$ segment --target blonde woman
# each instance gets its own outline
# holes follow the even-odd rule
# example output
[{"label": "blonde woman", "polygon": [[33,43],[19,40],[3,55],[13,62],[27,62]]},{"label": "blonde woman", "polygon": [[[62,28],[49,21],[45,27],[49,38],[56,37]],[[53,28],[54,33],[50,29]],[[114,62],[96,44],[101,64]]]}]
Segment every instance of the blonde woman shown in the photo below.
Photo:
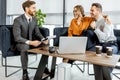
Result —
[{"label": "blonde woman", "polygon": [[[68,35],[69,37],[76,36],[82,36],[82,32],[85,30],[87,30],[94,20],[94,18],[89,17],[85,17],[84,10],[84,8],[80,5],[76,5],[73,9],[73,13],[74,17],[71,21],[70,25],[68,29]],[[63,59],[63,63],[64,62],[72,63],[73,61],[74,60]]]}]

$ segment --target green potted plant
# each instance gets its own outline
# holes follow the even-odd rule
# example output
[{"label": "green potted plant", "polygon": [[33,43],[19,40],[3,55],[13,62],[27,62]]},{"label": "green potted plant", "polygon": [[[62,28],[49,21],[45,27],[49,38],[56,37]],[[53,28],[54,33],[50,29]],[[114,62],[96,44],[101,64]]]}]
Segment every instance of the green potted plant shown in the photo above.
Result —
[{"label": "green potted plant", "polygon": [[42,13],[40,8],[37,12],[36,10],[36,15],[35,16],[37,19],[37,23],[39,27],[43,27],[42,26],[44,22],[44,18],[46,17],[46,14]]}]

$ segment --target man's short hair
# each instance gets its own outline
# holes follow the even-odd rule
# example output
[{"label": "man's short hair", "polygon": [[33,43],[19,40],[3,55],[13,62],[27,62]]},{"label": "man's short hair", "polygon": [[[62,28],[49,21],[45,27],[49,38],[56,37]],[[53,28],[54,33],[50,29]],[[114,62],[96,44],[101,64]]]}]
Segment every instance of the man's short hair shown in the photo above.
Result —
[{"label": "man's short hair", "polygon": [[25,10],[26,7],[29,7],[34,4],[37,4],[33,1],[27,0],[29,1],[25,1],[22,5],[24,12]]},{"label": "man's short hair", "polygon": [[102,11],[102,5],[99,3],[93,3],[92,6],[95,6],[100,9],[101,13]]}]

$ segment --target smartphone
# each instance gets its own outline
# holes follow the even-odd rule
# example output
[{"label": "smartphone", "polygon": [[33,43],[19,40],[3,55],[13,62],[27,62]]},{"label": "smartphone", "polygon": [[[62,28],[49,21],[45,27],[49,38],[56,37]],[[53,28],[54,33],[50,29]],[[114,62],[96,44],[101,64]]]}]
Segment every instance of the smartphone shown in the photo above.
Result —
[{"label": "smartphone", "polygon": [[41,42],[46,40],[50,40],[51,39],[56,38],[56,35],[52,35],[54,36],[49,36],[45,38],[42,39]]},{"label": "smartphone", "polygon": [[42,42],[46,40],[48,40],[48,38],[44,38],[40,41]]}]

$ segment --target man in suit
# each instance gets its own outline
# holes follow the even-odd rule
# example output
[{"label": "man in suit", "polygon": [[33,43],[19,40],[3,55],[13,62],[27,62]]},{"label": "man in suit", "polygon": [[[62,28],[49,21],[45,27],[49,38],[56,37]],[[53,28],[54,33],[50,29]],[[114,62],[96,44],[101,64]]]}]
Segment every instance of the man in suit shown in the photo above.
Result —
[{"label": "man in suit", "polygon": [[[21,57],[21,62],[23,70],[23,80],[29,80],[27,69],[28,63],[28,55],[27,51],[30,47],[31,46],[37,47],[38,46],[42,43],[44,44],[48,44],[48,40],[42,41],[41,43],[42,38],[43,40],[44,38],[40,32],[38,26],[37,27],[37,22],[35,18],[32,16],[34,16],[36,12],[36,8],[35,3],[34,1],[25,1],[22,5],[23,9],[25,12],[25,13],[21,15],[14,20],[13,27],[13,34],[16,42],[17,42],[16,46],[19,51],[20,51]],[[33,37],[35,36],[40,40],[32,40],[32,36]]]},{"label": "man in suit", "polygon": [[[111,22],[108,18],[109,17],[103,17],[102,12],[102,8],[101,4],[97,3],[93,3],[90,10],[91,17],[94,17],[95,18],[95,22],[92,23],[91,26],[94,30],[95,34],[96,34],[99,41],[99,46],[100,44],[103,48],[103,50],[101,51],[106,52],[106,47],[112,47],[113,49],[113,54],[116,54],[118,51],[117,43],[116,42],[116,38],[113,31],[113,26]],[[94,65],[95,80],[112,80],[111,76],[112,68],[98,65]]]}]

